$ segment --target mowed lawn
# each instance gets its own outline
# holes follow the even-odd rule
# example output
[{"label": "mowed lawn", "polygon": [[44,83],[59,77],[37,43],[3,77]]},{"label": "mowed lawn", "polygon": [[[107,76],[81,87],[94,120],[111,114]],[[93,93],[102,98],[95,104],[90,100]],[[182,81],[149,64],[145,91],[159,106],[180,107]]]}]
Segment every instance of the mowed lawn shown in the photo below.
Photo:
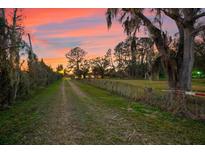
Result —
[{"label": "mowed lawn", "polygon": [[[129,84],[136,86],[140,88],[141,86],[141,88],[148,87],[152,87],[153,89],[160,90],[166,90],[168,89],[168,85],[167,81],[164,80],[158,81],[141,80],[123,80],[122,80],[117,79],[113,81],[116,81]],[[192,82],[192,90],[194,91],[201,92],[205,92],[205,79],[194,79]]]}]

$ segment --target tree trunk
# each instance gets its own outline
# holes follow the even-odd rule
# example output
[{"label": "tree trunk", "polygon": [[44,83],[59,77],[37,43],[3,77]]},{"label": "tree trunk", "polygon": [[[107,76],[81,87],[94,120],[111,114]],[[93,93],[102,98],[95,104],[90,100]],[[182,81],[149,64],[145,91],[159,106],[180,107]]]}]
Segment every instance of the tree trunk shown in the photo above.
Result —
[{"label": "tree trunk", "polygon": [[101,72],[101,77],[103,80],[104,76],[104,72]]},{"label": "tree trunk", "polygon": [[135,71],[136,67],[136,42],[135,38],[131,38],[131,76],[134,77],[136,76],[136,69]]},{"label": "tree trunk", "polygon": [[172,59],[170,59],[166,61],[166,67],[168,78],[168,80],[169,88],[174,90],[178,89],[178,79],[177,66],[176,61]]},{"label": "tree trunk", "polygon": [[143,13],[136,12],[136,15],[143,20],[149,31],[151,35],[151,36],[155,43],[160,53],[163,57],[163,61],[166,67],[168,76],[169,86],[171,88],[189,91],[191,90],[192,71],[194,60],[194,55],[193,46],[194,38],[192,32],[193,34],[194,25],[194,21],[189,19],[192,19],[193,17],[189,9],[183,9],[184,17],[183,21],[176,19],[174,19],[179,29],[180,36],[179,47],[179,51],[183,51],[182,53],[178,54],[179,56],[177,61],[176,70],[172,63],[174,62],[175,64],[176,60],[169,59],[168,52],[168,45],[167,47],[166,42],[164,39],[165,34],[163,34],[161,30],[154,26],[151,21],[142,14]]},{"label": "tree trunk", "polygon": [[183,55],[182,68],[181,66],[179,77],[180,75],[179,81],[179,85],[181,90],[190,91],[191,91],[192,87],[191,83],[192,77],[192,70],[194,62],[194,57],[193,42],[192,29],[190,28],[185,28],[184,31],[184,48]]},{"label": "tree trunk", "polygon": [[8,51],[7,53],[8,45],[8,31],[6,27],[7,22],[6,21],[5,13],[5,9],[1,8],[0,11],[0,46],[0,92],[0,107],[4,107],[8,105],[9,100],[10,96],[9,97],[9,92],[11,88],[10,85],[11,81],[9,77],[10,71],[10,65],[8,59]]}]

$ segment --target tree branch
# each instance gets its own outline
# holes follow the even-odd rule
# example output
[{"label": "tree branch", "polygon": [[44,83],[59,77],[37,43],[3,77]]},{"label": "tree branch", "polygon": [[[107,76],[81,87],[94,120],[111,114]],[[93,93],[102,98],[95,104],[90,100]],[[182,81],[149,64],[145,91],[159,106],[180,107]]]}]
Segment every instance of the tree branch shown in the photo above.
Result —
[{"label": "tree branch", "polygon": [[154,25],[153,24],[145,15],[140,12],[137,12],[136,15],[137,16],[142,19],[144,23],[148,29],[151,35],[151,36],[155,43],[160,53],[166,58],[168,58],[167,55],[167,51],[166,49],[168,48],[163,37],[164,37],[164,32],[158,28]]},{"label": "tree branch", "polygon": [[202,13],[197,15],[196,14],[193,18],[193,20],[197,20],[197,19],[205,16],[205,12]]},{"label": "tree branch", "polygon": [[205,25],[203,25],[199,27],[192,32],[192,35],[195,35],[201,31],[205,31]]},{"label": "tree branch", "polygon": [[183,21],[183,20],[178,11],[176,9],[173,13],[173,11],[168,11],[170,10],[164,9],[162,8],[161,10],[164,14],[172,19],[181,23],[182,25]]}]

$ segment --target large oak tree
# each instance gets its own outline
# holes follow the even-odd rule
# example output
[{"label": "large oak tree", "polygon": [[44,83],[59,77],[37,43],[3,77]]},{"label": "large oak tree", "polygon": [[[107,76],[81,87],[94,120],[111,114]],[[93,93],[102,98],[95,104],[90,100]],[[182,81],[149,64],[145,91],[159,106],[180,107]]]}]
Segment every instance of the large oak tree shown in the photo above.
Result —
[{"label": "large oak tree", "polygon": [[[194,61],[194,38],[198,32],[205,29],[205,25],[201,25],[198,20],[205,15],[204,9],[187,9],[183,8],[177,9],[151,9],[153,14],[154,20],[150,19],[146,14],[146,9],[141,9],[127,8],[125,9],[108,9],[106,13],[107,23],[109,28],[111,27],[113,18],[118,18],[124,29],[127,35],[135,36],[136,33],[140,28],[142,26],[146,27],[151,37],[154,41],[157,48],[161,56],[161,58],[165,66],[168,76],[169,86],[171,89],[175,89],[186,90],[190,91],[191,89],[192,70]],[[161,26],[162,26],[161,18],[162,14],[163,14],[172,19],[176,23],[178,30],[179,35],[178,42],[176,50],[176,56],[173,58],[170,54],[169,42],[169,38],[166,32],[162,30]]]}]

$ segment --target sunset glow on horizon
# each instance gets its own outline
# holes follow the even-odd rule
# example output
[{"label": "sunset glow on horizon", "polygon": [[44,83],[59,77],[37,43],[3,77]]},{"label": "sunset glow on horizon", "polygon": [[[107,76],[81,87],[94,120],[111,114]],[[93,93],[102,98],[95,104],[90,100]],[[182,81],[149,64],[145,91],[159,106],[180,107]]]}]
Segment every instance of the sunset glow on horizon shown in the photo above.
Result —
[{"label": "sunset glow on horizon", "polygon": [[121,41],[125,39],[126,37],[120,24],[114,23],[113,27],[109,31],[107,27],[105,15],[106,9],[22,9],[22,13],[24,17],[23,24],[24,24],[26,33],[30,33],[31,34],[34,51],[38,56],[39,58],[43,58],[45,62],[55,68],[58,64],[62,64],[66,67],[66,60],[65,55],[70,49],[74,47],[79,46],[84,49],[88,53],[86,57],[94,57],[103,55],[109,48],[113,49],[116,44]]},{"label": "sunset glow on horizon", "polygon": [[[25,27],[25,32],[31,34],[34,52],[38,55],[39,59],[43,58],[46,63],[54,68],[59,64],[66,66],[67,60],[66,62],[65,54],[72,48],[78,46],[85,50],[88,54],[86,56],[90,58],[103,55],[110,47],[113,50],[115,46],[126,38],[122,27],[117,21],[113,23],[113,26],[108,31],[105,14],[106,9],[76,9],[22,9],[22,13],[24,17],[23,23]],[[144,33],[140,33],[137,35],[141,36],[145,35]],[[173,26],[172,24],[168,23],[168,26]]]}]

